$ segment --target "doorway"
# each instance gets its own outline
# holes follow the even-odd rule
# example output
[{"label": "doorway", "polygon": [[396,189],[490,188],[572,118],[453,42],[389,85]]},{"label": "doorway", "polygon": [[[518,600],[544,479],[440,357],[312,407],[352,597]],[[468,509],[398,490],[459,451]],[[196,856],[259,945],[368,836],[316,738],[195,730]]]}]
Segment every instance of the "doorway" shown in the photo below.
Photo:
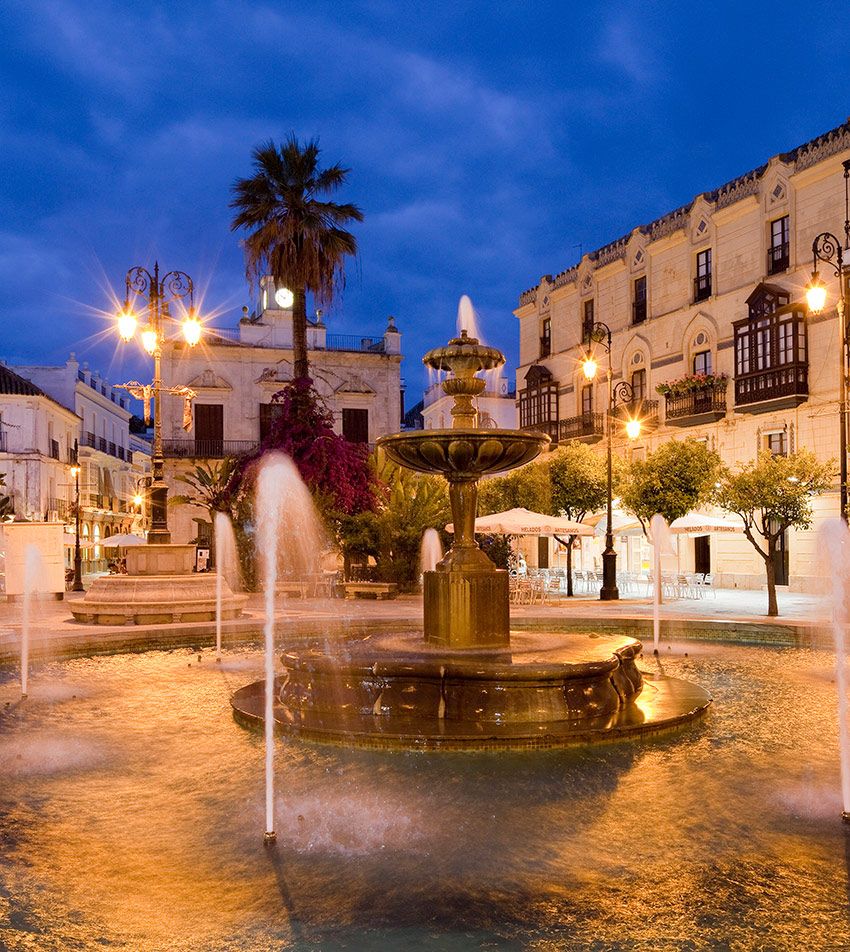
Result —
[{"label": "doorway", "polygon": [[195,404],[195,454],[202,457],[219,458],[223,457],[223,404]]},{"label": "doorway", "polygon": [[696,574],[707,574],[711,573],[710,541],[710,535],[698,536],[694,538],[694,570]]},{"label": "doorway", "polygon": [[[789,585],[789,555],[787,535],[787,529],[779,534],[777,541],[773,559],[775,576],[775,583],[778,585]],[[778,527],[772,520],[769,524],[769,531],[775,532]]]}]

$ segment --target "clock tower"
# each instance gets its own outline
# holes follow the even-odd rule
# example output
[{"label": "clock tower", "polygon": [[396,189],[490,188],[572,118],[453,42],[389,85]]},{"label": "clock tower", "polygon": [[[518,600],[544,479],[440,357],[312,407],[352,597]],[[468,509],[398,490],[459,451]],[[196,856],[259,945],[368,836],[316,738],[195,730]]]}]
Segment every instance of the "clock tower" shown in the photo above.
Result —
[{"label": "clock tower", "polygon": [[[259,312],[261,321],[267,311],[287,312],[288,316],[291,317],[293,301],[293,292],[281,284],[277,284],[270,274],[260,278],[260,291]],[[274,315],[267,315],[273,318]]]}]

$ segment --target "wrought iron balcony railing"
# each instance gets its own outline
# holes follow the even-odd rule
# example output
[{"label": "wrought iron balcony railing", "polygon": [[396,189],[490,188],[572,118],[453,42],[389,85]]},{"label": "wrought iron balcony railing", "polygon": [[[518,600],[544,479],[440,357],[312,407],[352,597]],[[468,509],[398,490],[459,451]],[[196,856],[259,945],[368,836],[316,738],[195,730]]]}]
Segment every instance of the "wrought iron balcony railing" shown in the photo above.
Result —
[{"label": "wrought iron balcony railing", "polygon": [[172,439],[163,441],[163,455],[168,458],[186,459],[193,458],[220,459],[228,457],[244,455],[255,451],[260,444],[256,441],[234,441],[214,439]]},{"label": "wrought iron balcony railing", "polygon": [[790,266],[789,243],[786,241],[770,247],[767,253],[767,275],[777,274],[786,271]]},{"label": "wrought iron balcony railing", "polygon": [[726,383],[722,384],[712,384],[681,394],[669,394],[665,396],[667,424],[681,426],[693,425],[719,419],[725,416],[727,403],[726,398]]},{"label": "wrought iron balcony railing", "polygon": [[604,414],[597,412],[591,412],[560,420],[560,441],[578,440],[589,443],[600,441],[604,434]]},{"label": "wrought iron balcony railing", "polygon": [[712,279],[710,274],[694,277],[694,302],[696,303],[708,299],[712,293]]}]

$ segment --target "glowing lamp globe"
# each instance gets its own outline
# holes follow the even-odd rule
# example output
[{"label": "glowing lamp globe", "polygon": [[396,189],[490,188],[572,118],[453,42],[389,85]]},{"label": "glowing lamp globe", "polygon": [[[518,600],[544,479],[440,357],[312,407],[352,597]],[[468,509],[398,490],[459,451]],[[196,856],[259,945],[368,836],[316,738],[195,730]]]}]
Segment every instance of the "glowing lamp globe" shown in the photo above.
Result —
[{"label": "glowing lamp globe", "polygon": [[141,332],[141,337],[143,346],[148,353],[152,355],[155,353],[157,345],[157,332],[149,325]]},{"label": "glowing lamp globe", "polygon": [[639,420],[633,419],[627,420],[626,427],[625,427],[628,438],[633,440],[639,437],[641,430],[641,424]]},{"label": "glowing lamp globe", "polygon": [[589,380],[595,379],[598,367],[597,363],[591,356],[587,356],[582,363],[583,370],[585,377]]},{"label": "glowing lamp globe", "polygon": [[124,308],[119,314],[117,318],[117,325],[119,334],[122,340],[126,342],[132,339],[135,333],[137,325],[137,318],[126,303]]},{"label": "glowing lamp globe", "polygon": [[202,325],[193,308],[191,308],[187,316],[182,323],[182,330],[185,340],[190,346],[194,346],[200,341],[202,333]]},{"label": "glowing lamp globe", "polygon": [[815,271],[809,284],[806,289],[806,298],[809,312],[813,315],[819,315],[823,311],[826,301],[827,294],[825,285],[821,282],[817,271]]}]

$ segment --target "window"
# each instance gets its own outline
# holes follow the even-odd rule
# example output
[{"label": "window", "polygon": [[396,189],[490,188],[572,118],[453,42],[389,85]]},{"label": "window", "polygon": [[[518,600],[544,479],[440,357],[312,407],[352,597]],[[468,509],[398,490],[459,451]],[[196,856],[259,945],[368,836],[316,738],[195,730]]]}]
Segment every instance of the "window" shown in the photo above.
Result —
[{"label": "window", "polygon": [[696,275],[694,281],[694,302],[698,302],[706,299],[710,297],[712,293],[712,253],[710,248],[697,252],[696,261]]},{"label": "window", "polygon": [[587,384],[582,387],[581,394],[581,412],[583,416],[592,414],[593,410],[593,384]]},{"label": "window", "polygon": [[540,340],[540,358],[548,357],[551,352],[551,320],[547,318],[542,321],[542,330]]},{"label": "window", "polygon": [[787,455],[787,434],[785,430],[775,432],[766,434],[765,439],[765,448],[774,456],[783,456]]},{"label": "window", "polygon": [[274,403],[259,404],[259,437],[261,442],[265,440],[270,435],[274,422],[280,417],[282,410],[282,405]]},{"label": "window", "polygon": [[693,374],[699,374],[712,375],[712,355],[710,350],[705,350],[694,353],[693,360]]},{"label": "window", "polygon": [[646,276],[641,276],[633,281],[633,324],[643,323],[646,319],[647,315],[647,291]]},{"label": "window", "polygon": [[369,443],[369,435],[368,410],[359,408],[343,408],[342,413],[342,436],[351,443]]},{"label": "window", "polygon": [[643,401],[646,396],[646,369],[640,369],[633,372],[631,376],[631,385],[633,393],[633,401]]},{"label": "window", "polygon": [[195,404],[195,454],[202,457],[219,458],[223,455],[223,404]]},{"label": "window", "polygon": [[594,309],[594,300],[590,299],[583,302],[582,338],[584,342],[589,343],[595,322]]},{"label": "window", "polygon": [[786,271],[789,266],[789,216],[786,215],[771,222],[770,227],[770,241],[767,264],[767,273],[772,275]]}]

